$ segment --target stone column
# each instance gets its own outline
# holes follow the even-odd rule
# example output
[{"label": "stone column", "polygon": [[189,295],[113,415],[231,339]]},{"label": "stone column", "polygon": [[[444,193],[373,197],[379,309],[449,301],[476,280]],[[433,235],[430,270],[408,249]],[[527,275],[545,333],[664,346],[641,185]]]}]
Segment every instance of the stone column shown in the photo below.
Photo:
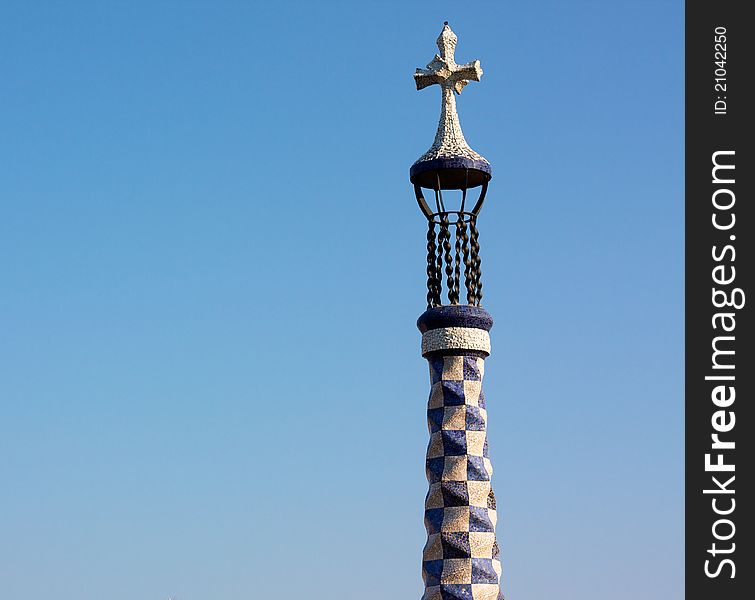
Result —
[{"label": "stone column", "polygon": [[486,405],[482,385],[484,362],[490,351],[489,331],[493,324],[491,316],[482,308],[468,305],[451,305],[430,308],[417,320],[422,336],[422,353],[429,363],[431,389],[427,412],[430,440],[427,451],[426,470],[429,488],[425,504],[425,522],[428,538],[423,553],[424,600],[502,600],[500,589],[501,562],[495,534],[496,504],[491,484],[492,466],[488,454]]}]

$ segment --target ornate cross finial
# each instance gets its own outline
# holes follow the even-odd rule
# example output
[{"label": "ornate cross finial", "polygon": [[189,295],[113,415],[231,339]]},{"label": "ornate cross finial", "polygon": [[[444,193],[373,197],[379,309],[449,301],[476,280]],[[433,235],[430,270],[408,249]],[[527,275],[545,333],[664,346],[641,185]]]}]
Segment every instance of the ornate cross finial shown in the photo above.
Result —
[{"label": "ornate cross finial", "polygon": [[422,172],[442,168],[458,168],[475,169],[490,174],[491,170],[489,162],[469,147],[462,132],[456,108],[455,94],[460,94],[464,86],[470,81],[479,81],[483,73],[479,59],[459,66],[455,61],[454,52],[458,39],[446,22],[437,40],[439,52],[425,69],[417,68],[414,76],[418,91],[433,84],[438,84],[442,91],[442,103],[440,119],[434,142],[430,149],[414,163],[410,172],[414,176]]},{"label": "ornate cross finial", "polygon": [[446,21],[443,29],[437,40],[437,45],[440,51],[440,55],[436,54],[434,58],[425,69],[417,68],[414,77],[418,91],[433,84],[451,88],[459,95],[463,88],[470,80],[479,82],[483,72],[478,59],[463,65],[457,65],[453,56],[458,39]]}]

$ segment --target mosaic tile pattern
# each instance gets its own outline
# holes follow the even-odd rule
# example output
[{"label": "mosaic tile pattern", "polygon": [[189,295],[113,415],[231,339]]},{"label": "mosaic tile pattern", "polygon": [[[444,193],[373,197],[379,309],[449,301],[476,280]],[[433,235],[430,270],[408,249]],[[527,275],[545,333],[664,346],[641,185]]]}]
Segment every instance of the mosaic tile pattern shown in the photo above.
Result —
[{"label": "mosaic tile pattern", "polygon": [[455,63],[454,53],[458,38],[446,23],[437,41],[440,55],[436,54],[434,58],[425,69],[416,69],[414,76],[417,89],[419,90],[434,84],[440,85],[442,93],[441,115],[434,142],[428,151],[414,163],[413,167],[432,161],[465,159],[476,168],[490,172],[490,165],[486,159],[470,148],[463,135],[457,112],[455,95],[460,94],[464,86],[470,81],[479,81],[483,73],[479,60],[460,65]]},{"label": "mosaic tile pattern", "polygon": [[485,359],[476,355],[443,356],[435,354],[428,357],[431,385],[427,414],[430,437],[426,461],[426,474],[430,485],[425,504],[425,522],[428,538],[423,553],[423,577],[426,589],[422,600],[499,600],[503,598],[500,591],[501,564],[495,531],[497,517],[495,497],[491,485],[492,467],[488,453],[487,434],[487,414],[482,386]]}]

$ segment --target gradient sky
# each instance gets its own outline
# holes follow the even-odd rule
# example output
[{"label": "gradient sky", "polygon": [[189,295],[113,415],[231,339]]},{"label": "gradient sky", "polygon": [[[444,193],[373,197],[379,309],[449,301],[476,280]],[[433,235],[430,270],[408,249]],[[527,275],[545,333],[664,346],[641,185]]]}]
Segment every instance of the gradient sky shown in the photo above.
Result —
[{"label": "gradient sky", "polygon": [[438,87],[416,92],[411,73],[431,60],[444,19],[458,34],[457,60],[481,59],[485,75],[466,87],[457,104],[468,142],[494,165],[492,186],[480,222],[485,306],[496,318],[485,381],[507,600],[674,600],[683,598],[683,2],[673,1],[341,3],[131,2],[3,2],[0,12],[0,283],[0,595],[5,600],[203,600],[229,598],[420,599],[428,374],[414,320],[425,309],[425,226],[408,181],[408,167],[433,141],[440,104]]}]

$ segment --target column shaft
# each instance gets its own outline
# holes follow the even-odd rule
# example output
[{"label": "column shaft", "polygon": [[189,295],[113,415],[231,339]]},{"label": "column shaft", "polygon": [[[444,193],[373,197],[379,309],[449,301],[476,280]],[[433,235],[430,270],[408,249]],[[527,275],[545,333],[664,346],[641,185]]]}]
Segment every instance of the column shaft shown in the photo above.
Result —
[{"label": "column shaft", "polygon": [[497,600],[502,597],[500,591],[501,564],[495,530],[497,516],[495,496],[491,486],[492,466],[488,455],[486,402],[482,387],[485,359],[489,350],[488,330],[493,322],[483,308],[464,306],[448,306],[430,309],[420,318],[419,325],[423,333],[423,352],[429,363],[431,389],[427,411],[430,438],[426,460],[426,471],[429,487],[425,505],[425,524],[428,536],[423,555],[424,600]]}]

